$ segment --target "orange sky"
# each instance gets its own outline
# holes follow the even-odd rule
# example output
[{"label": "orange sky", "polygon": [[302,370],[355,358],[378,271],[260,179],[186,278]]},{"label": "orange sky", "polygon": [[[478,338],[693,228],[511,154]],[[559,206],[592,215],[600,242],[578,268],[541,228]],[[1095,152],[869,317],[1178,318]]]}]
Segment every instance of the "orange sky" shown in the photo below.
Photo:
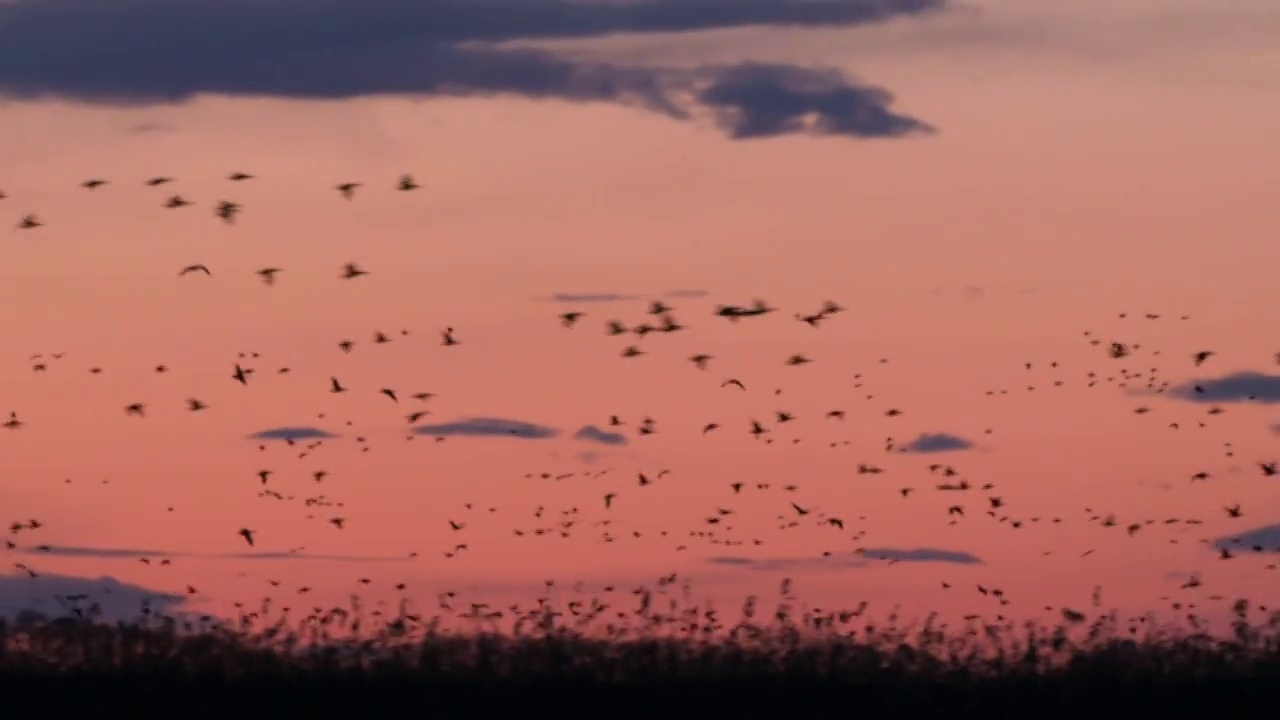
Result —
[{"label": "orange sky", "polygon": [[[0,209],[15,221],[36,212],[48,226],[12,233],[0,249],[0,411],[18,413],[26,426],[0,433],[0,519],[45,526],[9,537],[20,545],[137,549],[183,554],[240,553],[242,525],[257,529],[260,550],[396,558],[392,563],[175,557],[169,568],[136,560],[8,553],[44,574],[110,576],[137,586],[179,592],[188,582],[202,593],[193,602],[216,610],[267,591],[264,577],[343,599],[366,576],[390,598],[395,581],[428,598],[440,589],[476,587],[481,592],[521,592],[546,578],[634,584],[677,570],[718,598],[774,589],[779,576],[799,577],[817,603],[864,599],[958,612],[995,609],[970,589],[977,582],[1004,588],[1028,612],[1047,603],[1083,606],[1097,583],[1112,603],[1158,608],[1157,597],[1230,597],[1274,586],[1273,555],[1220,561],[1200,541],[1280,522],[1276,480],[1261,477],[1255,463],[1276,458],[1278,412],[1240,403],[1211,418],[1206,406],[1085,387],[1085,373],[1159,369],[1172,384],[1198,376],[1189,355],[1204,348],[1218,351],[1199,375],[1275,368],[1280,11],[1255,3],[1126,3],[1124,13],[1097,0],[1055,14],[1008,0],[882,27],[627,37],[545,45],[580,57],[732,60],[747,58],[843,65],[891,90],[897,107],[938,127],[937,135],[871,141],[797,136],[737,142],[700,123],[680,123],[630,107],[507,98],[333,102],[205,97],[181,105],[107,108],[61,101],[8,101],[0,140]],[[376,390],[437,392],[424,422],[493,416],[559,427],[562,437],[544,440],[406,437],[405,414],[421,404],[403,397],[398,407]],[[878,563],[856,569],[801,564],[777,572],[713,564],[713,557],[810,558],[857,547],[954,549],[986,564]],[[647,301],[671,289],[706,290],[706,297],[668,299],[689,330],[641,339],[605,337],[604,320],[640,321]],[[244,437],[277,426],[314,426],[342,435],[300,460],[297,449]],[[906,442],[925,431],[962,435],[977,446],[956,454],[885,454],[885,436]],[[734,508],[732,536],[749,543],[725,548],[685,535],[718,507]],[[622,416],[630,443],[622,449],[570,440],[574,430]],[[977,485],[995,483],[993,492],[932,491],[931,462],[949,463]],[[794,516],[789,502],[844,519],[844,533],[808,522],[779,532],[777,516]],[[746,434],[751,419],[768,420],[776,409],[798,419],[771,446]],[[511,533],[551,524],[559,510],[580,509],[572,536],[521,539]],[[710,314],[758,296],[781,309],[734,325]],[[623,303],[550,303],[538,298],[559,292],[638,294]],[[1136,357],[1115,362],[1080,333],[1144,346]],[[847,310],[815,330],[791,317],[837,299]],[[999,494],[1011,518],[1047,518],[1014,531],[982,511]],[[1152,526],[1128,538],[1124,526],[1152,518],[1203,518],[1201,527]],[[228,377],[239,352],[258,352],[247,388]],[[212,218],[213,203],[233,199],[246,207],[236,225]],[[257,498],[259,469],[296,501]],[[1206,587],[1197,596],[1167,574],[1201,571]],[[411,171],[424,186],[413,194],[393,190],[398,174]],[[300,499],[321,493],[345,507],[311,510]],[[1119,528],[1101,529],[1083,508],[1117,515]],[[175,191],[198,204],[175,212],[159,207]],[[336,278],[351,260],[372,272],[345,283]],[[344,180],[364,181],[354,201],[331,189]],[[278,285],[264,287],[253,271],[283,267]],[[33,374],[33,353],[67,353]],[[204,262],[213,277],[175,275],[185,265]],[[558,313],[582,310],[578,328],[558,327]],[[438,331],[452,325],[463,344],[445,349]],[[579,473],[562,482],[524,477],[527,472]],[[715,356],[707,373],[685,358],[701,351]],[[658,433],[639,438],[634,423],[653,416]],[[774,485],[733,497],[732,481]],[[171,189],[142,187],[150,176],[177,178]],[[145,420],[123,415],[124,405],[147,402]],[[113,181],[92,193],[77,184],[91,176]],[[965,505],[966,518],[948,525],[947,505]],[[260,176],[241,185],[224,180],[235,169]],[[671,474],[640,489],[636,472]],[[785,367],[786,356],[801,351],[816,361]],[[625,344],[650,353],[632,360],[617,357]],[[883,475],[857,475],[858,463],[877,463]],[[185,398],[206,401],[204,414],[187,413]],[[470,548],[451,560],[441,554],[458,541]],[[1241,503],[1244,517],[1229,519],[1222,505]],[[385,330],[395,341],[377,347],[372,334]],[[332,374],[352,390],[327,392]],[[749,392],[719,386],[738,376]]]}]

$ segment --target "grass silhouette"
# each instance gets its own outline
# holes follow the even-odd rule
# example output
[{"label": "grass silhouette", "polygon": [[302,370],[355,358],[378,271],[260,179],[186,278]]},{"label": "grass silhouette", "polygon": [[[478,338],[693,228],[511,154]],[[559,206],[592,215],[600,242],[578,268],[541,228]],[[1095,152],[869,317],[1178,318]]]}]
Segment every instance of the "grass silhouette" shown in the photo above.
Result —
[{"label": "grass silhouette", "polygon": [[634,602],[574,601],[558,605],[543,597],[532,610],[501,613],[476,603],[464,613],[421,617],[404,601],[398,613],[367,612],[356,597],[350,605],[291,618],[289,610],[271,612],[270,602],[233,620],[159,615],[144,607],[137,620],[110,623],[92,606],[55,618],[28,613],[0,623],[0,687],[6,707],[106,717],[226,717],[230,712],[258,716],[473,718],[503,713],[536,718],[616,717],[803,718],[1023,718],[1165,717],[1280,718],[1280,611],[1266,616],[1237,600],[1231,627],[1216,633],[1194,615],[1175,625],[1105,613],[1093,618],[1063,608],[1061,623],[967,620],[952,627],[933,616],[914,622],[868,623],[861,611],[801,610],[785,599],[763,620],[752,597],[733,623],[714,610],[638,590]]}]

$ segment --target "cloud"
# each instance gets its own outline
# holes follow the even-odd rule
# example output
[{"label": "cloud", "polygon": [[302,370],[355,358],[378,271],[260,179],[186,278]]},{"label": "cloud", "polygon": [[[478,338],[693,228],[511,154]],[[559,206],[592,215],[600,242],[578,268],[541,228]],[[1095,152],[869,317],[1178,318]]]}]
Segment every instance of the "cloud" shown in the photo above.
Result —
[{"label": "cloud", "polygon": [[[640,300],[646,298],[646,295],[625,293],[606,292],[588,293],[576,293],[556,292],[543,299],[550,302],[567,303],[605,303]],[[698,289],[676,289],[661,293],[664,298],[699,298],[708,296],[710,291]]]},{"label": "cloud", "polygon": [[400,561],[407,558],[398,556],[374,556],[332,555],[301,552],[270,552],[208,553],[186,553],[149,549],[115,548],[76,546],[28,546],[16,548],[18,552],[29,555],[64,557],[123,558],[133,559],[144,558],[184,558],[262,560],[282,559],[303,560],[368,562],[381,562]]},{"label": "cloud", "polygon": [[867,548],[859,552],[828,556],[789,558],[772,558],[758,559],[739,556],[717,556],[706,559],[713,564],[748,568],[757,570],[778,571],[797,569],[808,567],[859,568],[865,567],[876,561],[965,564],[985,564],[981,559],[969,553],[942,549],[924,548],[903,549],[895,548]]},{"label": "cloud", "polygon": [[606,36],[611,34],[685,32],[749,26],[843,27],[874,23],[941,9],[947,0],[649,0],[625,3],[566,0],[321,0],[288,3],[258,0],[32,0],[0,4],[0,94],[19,99],[52,96],[97,103],[148,104],[180,102],[201,94],[337,99],[384,94],[452,96],[516,95],[535,98],[626,103],[684,121],[707,114],[728,136],[740,139],[799,133],[885,138],[933,131],[927,123],[890,110],[891,94],[831,69],[749,62],[684,68],[581,62],[529,47],[510,47],[509,42]]},{"label": "cloud", "polygon": [[1280,435],[1280,423],[1274,423],[1269,426],[1269,429],[1273,434]]},{"label": "cloud", "polygon": [[330,555],[326,554],[279,552],[243,552],[200,556],[222,559],[253,560],[293,560],[316,561],[351,562],[399,562],[409,560],[408,556],[367,556],[345,555]]},{"label": "cloud", "polygon": [[960,564],[984,564],[981,559],[967,552],[928,548],[901,549],[891,548],[868,548],[863,551],[864,556],[871,559],[902,562],[930,562]]},{"label": "cloud", "polygon": [[76,546],[46,546],[42,548],[34,546],[20,548],[21,552],[28,554],[48,555],[64,557],[128,558],[154,557],[158,558],[172,557],[171,553],[159,550],[124,548],[107,548]]},{"label": "cloud", "polygon": [[1280,523],[1257,528],[1238,534],[1219,538],[1213,542],[1213,548],[1218,549],[1226,548],[1236,551],[1246,550],[1256,546],[1262,547],[1264,551],[1280,553]]},{"label": "cloud", "polygon": [[256,432],[248,437],[253,440],[304,440],[333,438],[337,436],[323,429],[312,427],[280,427]]},{"label": "cloud", "polygon": [[569,303],[606,303],[641,299],[639,295],[613,293],[554,293],[545,299],[550,302]]},{"label": "cloud", "polygon": [[[1205,403],[1222,403],[1252,401],[1263,403],[1280,403],[1280,376],[1254,372],[1236,372],[1216,378],[1196,379],[1175,387],[1169,393],[1174,396],[1187,401]],[[1197,392],[1196,387],[1200,388],[1203,392]]]},{"label": "cloud", "polygon": [[176,131],[175,127],[163,123],[149,122],[145,122],[132,125],[127,128],[128,133],[140,134],[159,133],[167,133]]},{"label": "cloud", "polygon": [[38,576],[30,577],[25,574],[0,574],[0,616],[13,617],[24,611],[37,612],[49,617],[61,617],[70,615],[75,607],[86,609],[92,604],[98,604],[104,618],[113,621],[135,618],[145,601],[155,612],[166,614],[181,607],[186,600],[183,596],[150,590],[144,587],[123,583],[111,577],[87,578],[44,573],[37,570]]},{"label": "cloud", "polygon": [[629,440],[626,436],[619,433],[610,432],[602,430],[593,425],[585,425],[573,434],[574,439],[614,446],[619,446],[628,444]]},{"label": "cloud", "polygon": [[904,446],[907,452],[924,453],[933,453],[965,450],[973,447],[973,443],[963,438],[946,433],[923,433]]},{"label": "cloud", "polygon": [[515,420],[483,417],[475,417],[442,424],[424,425],[414,427],[413,432],[420,435],[435,436],[504,437],[513,437],[523,439],[546,439],[558,436],[560,431],[554,428]]}]

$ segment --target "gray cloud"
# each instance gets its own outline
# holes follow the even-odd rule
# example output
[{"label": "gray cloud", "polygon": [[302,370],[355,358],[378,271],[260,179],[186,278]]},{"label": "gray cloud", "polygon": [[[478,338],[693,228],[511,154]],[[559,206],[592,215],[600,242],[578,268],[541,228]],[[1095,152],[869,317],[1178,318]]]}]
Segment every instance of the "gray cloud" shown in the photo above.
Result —
[{"label": "gray cloud", "polygon": [[420,435],[435,436],[504,437],[511,437],[523,439],[546,439],[558,436],[560,431],[554,428],[515,420],[484,417],[474,417],[441,424],[414,426],[413,432]]},{"label": "gray cloud", "polygon": [[108,548],[77,546],[46,546],[42,548],[35,546],[19,548],[22,553],[68,557],[126,558],[155,557],[159,558],[172,557],[171,553],[159,550],[124,548]]},{"label": "gray cloud", "polygon": [[624,301],[641,299],[640,295],[613,293],[553,293],[545,299],[550,302],[569,303],[603,303]]},{"label": "gray cloud", "polygon": [[167,133],[176,131],[175,127],[163,123],[147,122],[133,124],[127,128],[127,132],[136,134],[159,133]]},{"label": "gray cloud", "polygon": [[717,556],[706,559],[713,564],[771,571],[826,567],[837,568],[863,568],[877,561],[950,563],[955,564],[984,564],[981,559],[969,553],[942,549],[924,548],[903,549],[895,548],[868,548],[859,553],[848,553],[824,557],[774,558],[757,559],[740,556]]},{"label": "gray cloud", "polygon": [[308,553],[272,552],[244,553],[231,553],[212,555],[202,555],[198,557],[225,559],[250,560],[292,560],[315,561],[351,562],[400,562],[409,560],[407,556],[375,556],[335,555]]},{"label": "gray cloud", "polygon": [[573,434],[573,438],[579,440],[614,446],[619,446],[628,444],[628,438],[623,434],[605,431],[593,425],[585,425]]},{"label": "gray cloud", "polygon": [[557,0],[317,0],[308,3],[247,0],[42,0],[0,4],[0,93],[15,99],[54,96],[98,103],[143,104],[179,102],[201,94],[339,99],[380,94],[471,96],[506,94],[577,101],[626,102],[683,121],[705,113],[730,137],[741,139],[796,133],[858,137],[890,137],[933,131],[927,123],[889,110],[891,94],[831,69],[756,63],[681,68],[577,62],[546,51],[498,45],[510,41],[597,37],[618,33],[679,32],[750,26],[838,27],[872,23],[941,9],[946,0],[648,0],[628,3]]},{"label": "gray cloud", "polygon": [[[1236,372],[1216,378],[1196,379],[1175,387],[1169,392],[1172,396],[1188,401],[1206,403],[1222,403],[1251,401],[1263,403],[1280,403],[1280,376],[1254,372]],[[1196,392],[1197,385],[1203,392]]]},{"label": "gray cloud", "polygon": [[323,561],[377,562],[401,561],[406,558],[398,556],[374,556],[332,555],[301,552],[269,552],[211,553],[187,553],[148,549],[45,545],[47,546],[28,546],[16,548],[21,554],[60,557],[84,557],[116,559],[161,558],[183,558],[261,560],[281,559]]},{"label": "gray cloud", "polygon": [[279,440],[283,441],[294,440],[329,439],[337,436],[323,429],[303,426],[304,427],[282,427],[269,429],[257,432],[248,437],[253,440]]},{"label": "gray cloud", "polygon": [[1220,538],[1214,541],[1213,546],[1216,549],[1228,548],[1234,551],[1238,551],[1260,545],[1265,551],[1280,553],[1280,523],[1271,525],[1257,528],[1242,533]]},{"label": "gray cloud", "polygon": [[39,613],[49,617],[63,617],[71,614],[73,608],[87,609],[93,603],[98,604],[104,618],[113,621],[136,617],[144,601],[156,612],[168,614],[182,606],[185,600],[181,595],[153,591],[139,586],[123,583],[111,577],[87,578],[38,572],[37,577],[30,577],[25,574],[0,575],[0,616],[13,617],[25,611]]},{"label": "gray cloud", "polygon": [[984,564],[981,559],[967,552],[928,548],[901,549],[891,548],[866,548],[864,552],[864,556],[871,559],[902,562],[931,562],[961,564]]},{"label": "gray cloud", "polygon": [[973,443],[963,438],[946,433],[923,433],[904,446],[907,452],[924,453],[933,453],[966,450],[973,447]]},{"label": "gray cloud", "polygon": [[[578,293],[556,292],[543,299],[550,302],[567,303],[603,303],[641,300],[648,296],[638,294],[608,292],[586,293]],[[708,296],[710,291],[699,289],[676,289],[662,293],[662,297],[673,298],[699,298]]]}]

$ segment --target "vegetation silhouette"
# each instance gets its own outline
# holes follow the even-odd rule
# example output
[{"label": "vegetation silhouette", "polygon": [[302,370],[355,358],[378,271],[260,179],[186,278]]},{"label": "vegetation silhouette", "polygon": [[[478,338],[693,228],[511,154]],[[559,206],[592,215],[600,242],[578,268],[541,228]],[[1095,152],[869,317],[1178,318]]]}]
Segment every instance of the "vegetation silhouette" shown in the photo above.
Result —
[{"label": "vegetation silhouette", "polygon": [[407,598],[396,613],[366,609],[355,595],[349,604],[298,617],[269,600],[234,619],[159,614],[144,605],[136,620],[107,622],[97,606],[75,606],[62,618],[28,612],[0,623],[0,688],[8,706],[102,716],[210,717],[236,713],[302,713],[306,716],[469,718],[510,711],[528,717],[941,718],[1084,718],[1138,713],[1152,717],[1280,717],[1280,613],[1237,600],[1229,629],[1191,614],[1176,622],[1158,622],[1154,615],[1124,619],[1116,610],[1095,615],[1060,608],[1061,623],[968,617],[958,626],[942,622],[936,614],[910,623],[892,615],[880,624],[865,618],[865,604],[854,610],[807,609],[784,597],[771,612],[762,614],[758,597],[748,598],[735,622],[727,622],[716,609],[640,588],[630,597],[556,602],[541,597],[532,609],[502,611],[441,596],[442,612],[430,618],[414,612]]}]

